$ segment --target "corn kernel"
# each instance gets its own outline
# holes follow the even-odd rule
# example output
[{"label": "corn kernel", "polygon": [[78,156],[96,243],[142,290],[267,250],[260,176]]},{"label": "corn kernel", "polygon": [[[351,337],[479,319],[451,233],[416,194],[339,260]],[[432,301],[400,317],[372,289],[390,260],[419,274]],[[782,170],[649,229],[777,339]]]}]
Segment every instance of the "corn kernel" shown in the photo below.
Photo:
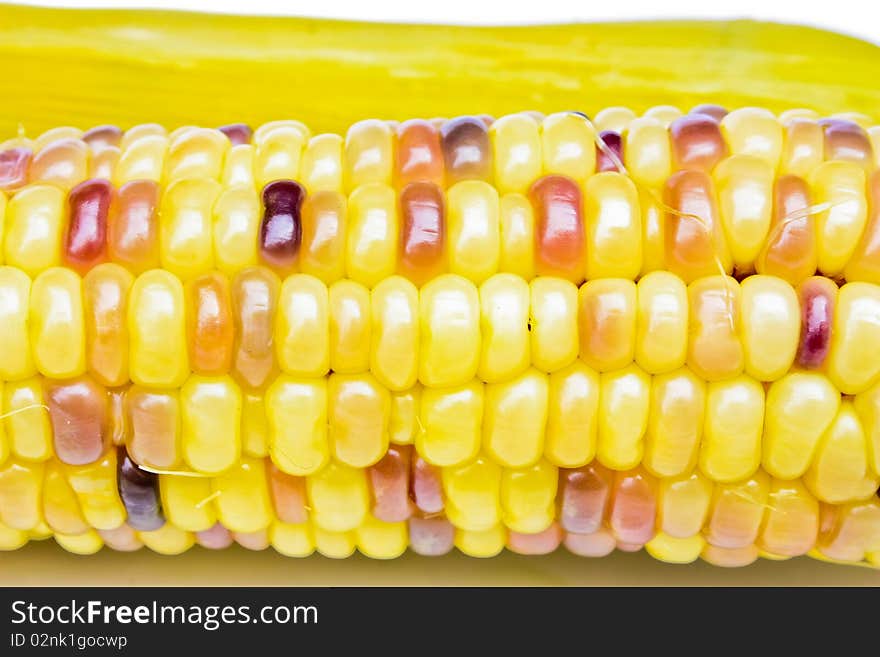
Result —
[{"label": "corn kernel", "polygon": [[313,275],[328,285],[345,277],[345,246],[347,203],[346,198],[337,192],[323,191],[311,195],[306,198],[301,209],[302,227],[302,243],[300,255],[300,267],[302,272]]},{"label": "corn kernel", "polygon": [[86,358],[88,370],[102,385],[119,386],[128,382],[128,333],[126,323],[126,313],[128,294],[134,279],[126,269],[113,263],[104,263],[91,270],[83,279],[83,300],[85,324]]},{"label": "corn kernel", "polygon": [[300,476],[310,475],[322,469],[329,459],[327,394],[327,382],[325,378],[315,379],[298,379],[282,373],[266,392],[265,401],[269,425],[269,452],[274,463],[283,471],[289,474]]},{"label": "corn kernel", "polygon": [[61,138],[48,143],[36,153],[31,162],[29,170],[30,180],[36,183],[46,183],[58,186],[66,191],[85,180],[88,171],[89,149],[79,138]]},{"label": "corn kernel", "polygon": [[35,528],[43,522],[41,498],[45,465],[41,463],[31,463],[9,460],[0,467],[0,521],[7,528],[12,530],[29,531]]},{"label": "corn kernel", "polygon": [[599,374],[580,361],[576,361],[568,367],[551,374],[549,378],[548,415],[545,437],[544,455],[546,459],[555,465],[568,468],[580,467],[592,460],[595,455],[597,443],[597,429],[600,385]]},{"label": "corn kernel", "polygon": [[254,178],[259,189],[276,180],[285,179],[299,179],[302,154],[307,138],[298,127],[280,125],[261,134],[258,132],[254,134]]},{"label": "corn kernel", "polygon": [[408,445],[413,443],[419,430],[419,421],[418,416],[421,394],[421,387],[417,385],[406,391],[392,393],[391,400],[391,408],[389,422],[389,439],[391,443],[399,445]]},{"label": "corn kernel", "polygon": [[2,266],[0,270],[0,327],[0,378],[9,381],[19,380],[33,375],[37,372],[32,357],[28,327],[29,309],[32,283],[28,275],[16,267]]},{"label": "corn kernel", "polygon": [[433,279],[420,290],[420,310],[419,379],[423,385],[435,387],[449,387],[463,384],[476,375],[480,359],[480,305],[477,289],[470,280],[454,274],[447,274]]},{"label": "corn kernel", "polygon": [[827,363],[829,378],[843,394],[854,394],[864,391],[880,378],[880,361],[865,356],[880,353],[880,286],[861,282],[853,282],[845,285],[840,289],[834,311],[834,329],[831,333],[831,340]]},{"label": "corn kernel", "polygon": [[597,132],[608,131],[614,131],[620,133],[625,130],[632,120],[636,119],[636,114],[630,109],[626,107],[606,107],[599,111],[593,119],[593,124]]},{"label": "corn kernel", "polygon": [[181,426],[179,393],[177,389],[159,391],[132,386],[126,395],[125,401],[126,413],[130,427],[130,436],[127,441],[127,451],[138,464],[156,469],[174,468],[180,461],[180,444]]},{"label": "corn kernel", "polygon": [[601,374],[600,382],[598,440],[597,458],[604,466],[617,470],[622,470],[634,467],[643,459],[643,439],[647,426],[650,403],[650,377],[636,365],[632,364],[622,369]]},{"label": "corn kernel", "polygon": [[85,348],[85,326],[82,302],[82,281],[76,273],[66,268],[54,267],[46,270],[35,278],[31,290],[29,322],[30,339],[35,365],[42,375],[54,378],[68,378],[78,376],[86,371]]},{"label": "corn kernel", "polygon": [[730,549],[741,549],[752,545],[757,538],[768,502],[771,481],[767,474],[759,470],[754,476],[739,483],[723,484],[717,485],[714,493],[711,512],[704,531],[708,543],[716,547]]},{"label": "corn kernel", "polygon": [[529,305],[529,286],[522,278],[508,273],[493,275],[480,286],[481,355],[477,375],[486,382],[493,382],[506,380],[524,371],[530,363],[530,339],[528,327]]},{"label": "corn kernel", "polygon": [[780,122],[783,126],[784,134],[780,165],[780,173],[807,178],[824,160],[824,136],[822,127],[812,118],[805,118],[795,117],[785,121],[780,116]]},{"label": "corn kernel", "polygon": [[272,547],[280,554],[290,557],[306,557],[312,554],[315,549],[313,533],[310,523],[290,524],[277,521],[272,523],[269,532],[269,537]]},{"label": "corn kernel", "polygon": [[371,317],[370,322],[370,370],[383,385],[394,391],[408,390],[416,382],[419,370],[419,317],[420,313],[418,289],[408,280],[399,276],[393,276],[383,280],[371,291],[370,300]]},{"label": "corn kernel", "polygon": [[225,527],[234,532],[254,532],[267,528],[272,522],[274,516],[270,498],[265,466],[262,462],[254,459],[243,458],[226,472],[212,479],[212,489],[218,517]]},{"label": "corn kernel", "polygon": [[540,176],[542,164],[542,150],[538,124],[530,117],[520,114],[511,114],[495,121],[489,129],[489,133],[493,149],[493,159],[495,183],[500,193],[515,192],[524,192],[533,181]]},{"label": "corn kernel", "polygon": [[364,470],[330,461],[326,466],[307,479],[307,493],[315,524],[328,531],[342,532],[354,530],[366,519],[369,507],[369,492]]},{"label": "corn kernel", "polygon": [[461,464],[476,456],[480,446],[484,408],[484,394],[483,385],[476,381],[471,381],[464,385],[449,389],[423,388],[421,395],[419,417],[419,422],[421,429],[415,438],[416,451],[430,464],[438,466],[453,466]]},{"label": "corn kernel", "polygon": [[212,490],[211,481],[208,477],[187,476],[168,473],[161,476],[159,480],[161,499],[163,512],[168,521],[165,526],[175,527],[185,531],[191,531],[195,532],[209,530],[216,522],[215,506],[211,503],[215,499]]},{"label": "corn kernel", "polygon": [[370,303],[370,291],[362,285],[348,280],[341,280],[332,284],[329,289],[328,300],[329,328],[329,366],[332,371],[342,373],[356,373],[368,370],[370,365],[371,318]]},{"label": "corn kernel", "polygon": [[5,226],[4,252],[6,264],[18,268],[31,277],[35,277],[44,270],[60,264],[61,254],[61,247],[67,211],[64,193],[56,187],[45,185],[34,185],[22,189],[11,198],[6,209]]},{"label": "corn kernel", "polygon": [[171,182],[186,178],[208,178],[214,180],[218,180],[222,172],[225,158],[230,146],[230,141],[224,134],[217,130],[212,129],[196,128],[176,137],[171,138],[165,164],[165,180]]},{"label": "corn kernel", "polygon": [[596,133],[590,121],[575,112],[561,112],[547,116],[540,125],[541,149],[543,160],[543,173],[548,174],[560,174],[582,183],[595,170],[595,145]]},{"label": "corn kernel", "polygon": [[535,273],[540,276],[557,276],[578,284],[582,282],[585,256],[585,221],[581,186],[572,179],[558,175],[548,175],[537,180],[529,189],[528,194],[533,210],[535,244],[534,249]]},{"label": "corn kernel", "polygon": [[675,117],[669,117],[668,122],[647,115],[643,118],[637,118],[630,122],[623,136],[626,144],[624,162],[627,172],[637,184],[646,185],[652,188],[660,188],[672,172],[672,155],[667,126]]},{"label": "corn kernel", "polygon": [[531,203],[523,194],[507,194],[500,198],[500,258],[498,266],[499,271],[506,272],[516,275],[528,282],[535,274],[535,220]]},{"label": "corn kernel", "polygon": [[235,144],[227,152],[220,178],[221,185],[227,190],[238,189],[245,192],[252,193],[256,185],[254,178],[254,147],[250,144]]},{"label": "corn kernel", "polygon": [[6,382],[3,386],[3,408],[5,428],[12,454],[30,461],[42,461],[50,458],[54,453],[52,428],[47,407],[44,402],[42,381],[37,377],[14,382]]},{"label": "corn kernel", "polygon": [[532,364],[538,369],[549,373],[563,368],[571,364],[577,357],[579,344],[578,333],[578,290],[574,284],[567,280],[550,277],[539,277],[530,282],[530,309],[529,320]]},{"label": "corn kernel", "polygon": [[706,400],[706,387],[704,382],[698,378],[688,368],[684,367],[674,371],[654,376],[651,383],[651,399],[645,443],[644,465],[648,471],[660,477],[674,477],[688,472],[695,466],[703,429]]},{"label": "corn kernel", "polygon": [[809,468],[804,475],[804,482],[809,490],[821,501],[834,504],[869,498],[878,489],[878,477],[868,468],[867,440],[855,409],[851,401],[843,401],[835,419],[820,440],[815,455]]},{"label": "corn kernel", "polygon": [[827,277],[834,277],[841,273],[853,255],[867,223],[866,182],[865,171],[858,165],[850,162],[833,161],[824,163],[815,169],[811,178],[811,186],[814,193],[813,202],[822,209],[812,217],[817,230],[818,260],[818,270]]},{"label": "corn kernel", "polygon": [[547,376],[532,368],[522,375],[507,382],[486,385],[483,431],[483,445],[486,453],[503,466],[513,468],[529,466],[537,462],[543,451],[545,425],[547,421],[549,388]]},{"label": "corn kernel", "polygon": [[688,286],[689,308],[689,338],[687,364],[700,377],[709,381],[717,381],[737,375],[744,368],[744,352],[738,333],[740,324],[741,291],[738,283],[730,277],[710,276],[695,281]]},{"label": "corn kernel", "polygon": [[501,253],[500,220],[500,204],[498,191],[486,182],[469,180],[455,184],[447,190],[447,249],[450,272],[468,278],[476,284],[480,284],[499,269]]},{"label": "corn kernel", "polygon": [[212,209],[213,257],[216,267],[225,274],[231,277],[240,270],[257,265],[257,245],[260,222],[260,209],[259,198],[252,188],[238,187],[224,190],[217,199]]},{"label": "corn kernel", "polygon": [[365,184],[376,183],[391,185],[394,160],[394,135],[387,123],[373,118],[355,123],[349,128],[345,138],[344,153],[344,177],[346,189],[351,191]]},{"label": "corn kernel", "polygon": [[165,270],[151,270],[136,279],[129,292],[127,318],[130,343],[130,375],[133,382],[143,386],[176,387],[182,385],[189,372],[186,338],[184,293],[182,284],[176,276]]},{"label": "corn kernel", "polygon": [[588,280],[607,277],[636,279],[642,267],[642,220],[638,193],[635,185],[625,174],[613,172],[605,172],[589,177],[585,187],[586,264],[585,273]]},{"label": "corn kernel", "polygon": [[599,371],[609,371],[625,367],[633,361],[635,349],[637,306],[637,286],[630,279],[604,278],[589,281],[580,288],[578,296],[578,330],[580,346],[579,355],[586,364]]},{"label": "corn kernel", "polygon": [[126,521],[126,511],[120,498],[117,483],[117,451],[112,449],[107,451],[100,460],[84,465],[64,465],[70,486],[76,494],[84,517],[89,524],[96,529],[114,529]]},{"label": "corn kernel", "polygon": [[742,375],[722,381],[710,382],[707,387],[704,435],[699,457],[700,470],[714,481],[725,482],[737,481],[752,475],[760,464],[765,401],[763,386],[750,377]]},{"label": "corn kernel", "polygon": [[529,467],[518,469],[504,469],[501,476],[500,495],[503,522],[510,530],[527,534],[534,534],[545,531],[553,522],[555,515],[555,500],[557,491],[558,477],[557,468],[542,459]]},{"label": "corn kernel", "polygon": [[779,163],[783,145],[783,135],[782,126],[771,112],[765,109],[747,107],[734,110],[725,116],[720,123],[721,130],[733,155],[741,154],[753,156],[763,159],[774,171]]},{"label": "corn kernel", "polygon": [[370,373],[347,375],[334,373],[328,378],[329,418],[329,439],[332,456],[340,462],[353,467],[363,468],[376,463],[387,451],[389,442],[388,429],[391,401],[389,392]]},{"label": "corn kernel", "polygon": [[501,468],[489,458],[479,456],[473,460],[461,465],[444,467],[442,471],[443,488],[446,498],[446,509],[449,520],[460,530],[480,532],[491,529],[499,523],[501,518],[500,498]]},{"label": "corn kernel", "polygon": [[124,137],[121,147],[121,154],[115,170],[113,182],[118,187],[130,182],[144,180],[159,182],[162,178],[169,141],[167,137],[159,135],[146,135],[127,144]]},{"label": "corn kernel", "polygon": [[180,397],[182,428],[182,454],[187,464],[198,472],[209,474],[219,473],[233,466],[239,459],[241,451],[240,427],[242,402],[240,389],[229,376],[210,377],[192,374],[180,390]]},{"label": "corn kernel", "polygon": [[658,510],[657,525],[668,536],[680,539],[684,539],[699,533],[703,527],[708,516],[713,490],[713,483],[697,471],[691,473],[674,477],[664,477],[660,479],[658,493]]},{"label": "corn kernel", "polygon": [[799,480],[791,481],[782,481],[774,479],[771,483],[768,499],[768,505],[758,544],[763,550],[784,556],[797,556],[807,553],[815,544],[819,528],[819,504],[810,494]]},{"label": "corn kernel", "polygon": [[399,234],[397,196],[392,188],[379,184],[367,184],[357,188],[350,196],[345,253],[346,271],[347,277],[366,286],[371,288],[394,274],[397,268],[397,257]]}]

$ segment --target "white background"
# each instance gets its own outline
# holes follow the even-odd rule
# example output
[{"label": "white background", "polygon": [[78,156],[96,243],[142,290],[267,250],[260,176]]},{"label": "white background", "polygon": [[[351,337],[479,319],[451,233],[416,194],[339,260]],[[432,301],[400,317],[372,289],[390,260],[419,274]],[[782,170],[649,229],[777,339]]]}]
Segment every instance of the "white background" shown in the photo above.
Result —
[{"label": "white background", "polygon": [[655,18],[748,18],[814,25],[850,34],[880,43],[880,3],[874,0],[551,0],[215,0],[43,0],[38,2],[17,0],[25,4],[88,7],[140,7],[173,8],[232,13],[282,14],[367,20],[472,24],[503,24],[650,19]]}]

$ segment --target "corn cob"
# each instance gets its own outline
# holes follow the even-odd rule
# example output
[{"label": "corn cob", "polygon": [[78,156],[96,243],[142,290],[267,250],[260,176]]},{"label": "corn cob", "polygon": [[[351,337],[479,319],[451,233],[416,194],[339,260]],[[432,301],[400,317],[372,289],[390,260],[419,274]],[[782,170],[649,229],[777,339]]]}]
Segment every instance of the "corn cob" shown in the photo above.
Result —
[{"label": "corn cob", "polygon": [[604,110],[591,119],[578,112],[355,123],[344,136],[313,133],[298,121],[168,131],[157,125],[52,129],[34,139],[18,136],[0,145],[0,207],[3,264],[0,268],[0,547],[10,550],[48,535],[72,552],[148,547],[162,553],[231,545],[305,555],[396,557],[408,547],[419,554],[548,553],[561,545],[585,557],[645,549],[660,560],[684,563],[700,558],[725,567],[800,555],[880,566],[880,130],[863,117],[699,106],[687,113],[661,106],[638,116],[622,107]]}]

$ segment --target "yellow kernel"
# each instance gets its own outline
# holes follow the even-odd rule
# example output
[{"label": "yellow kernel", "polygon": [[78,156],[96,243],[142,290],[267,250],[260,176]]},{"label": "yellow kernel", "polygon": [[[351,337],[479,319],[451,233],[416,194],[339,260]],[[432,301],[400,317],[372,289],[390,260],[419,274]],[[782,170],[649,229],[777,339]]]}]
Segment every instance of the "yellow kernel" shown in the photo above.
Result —
[{"label": "yellow kernel", "polygon": [[383,385],[394,391],[407,390],[416,382],[419,369],[419,290],[407,279],[400,276],[393,276],[383,280],[372,290],[370,299],[371,323],[370,370]]},{"label": "yellow kernel", "polygon": [[60,379],[76,377],[85,372],[85,326],[82,302],[82,280],[73,270],[60,267],[54,267],[46,270],[35,278],[31,289],[29,323],[30,340],[35,364],[40,373],[47,377]]},{"label": "yellow kernel", "polygon": [[212,490],[219,520],[228,530],[236,532],[256,532],[269,527],[273,520],[274,514],[270,498],[265,465],[262,460],[243,458],[227,471],[213,478],[212,483]]},{"label": "yellow kernel", "polygon": [[484,406],[484,386],[476,381],[471,381],[463,386],[445,389],[424,388],[421,393],[419,416],[420,429],[415,438],[415,444],[418,454],[431,465],[444,466],[457,465],[466,462],[477,454],[481,443]]},{"label": "yellow kernel", "polygon": [[343,139],[339,135],[331,134],[322,134],[311,138],[306,146],[302,159],[300,180],[310,194],[320,191],[332,191],[341,192],[343,187]]},{"label": "yellow kernel", "polygon": [[503,523],[512,531],[531,534],[542,532],[550,526],[554,519],[556,511],[555,504],[558,482],[558,469],[546,461],[542,460],[529,467],[518,469],[505,468],[502,472],[500,490],[500,498]]},{"label": "yellow kernel", "polygon": [[344,151],[344,174],[346,190],[352,191],[364,184],[377,183],[385,185],[391,184],[394,161],[394,134],[386,122],[375,119],[368,119],[354,124],[349,128],[345,138]]},{"label": "yellow kernel", "polygon": [[655,188],[661,188],[672,171],[671,147],[667,126],[675,118],[650,116],[646,113],[645,117],[633,119],[629,124],[624,135],[624,165],[628,173],[636,183]]},{"label": "yellow kernel", "polygon": [[277,358],[281,369],[288,374],[308,377],[325,375],[329,369],[330,357],[329,342],[328,293],[326,286],[317,278],[304,274],[295,274],[286,278],[281,288],[275,320],[274,335]]},{"label": "yellow kernel", "polygon": [[642,267],[642,220],[638,192],[632,180],[624,174],[615,172],[603,172],[591,176],[587,181],[584,194],[584,211],[586,235],[586,280],[609,277],[618,277],[633,280],[637,277]]},{"label": "yellow kernel", "polygon": [[560,112],[548,116],[541,122],[540,131],[544,174],[559,174],[567,176],[582,183],[595,169],[595,146],[596,134],[592,124],[584,117],[573,112]]},{"label": "yellow kernel", "polygon": [[750,476],[757,470],[761,459],[761,440],[763,428],[765,399],[762,385],[750,377],[743,375],[728,380],[711,382],[707,386],[704,433],[699,458],[700,470],[714,481],[725,482],[737,481]]},{"label": "yellow kernel", "polygon": [[216,129],[195,128],[180,136],[171,139],[165,165],[166,169],[165,179],[170,182],[186,178],[209,178],[213,180],[218,180],[222,172],[226,154],[230,147],[230,140],[222,133]]},{"label": "yellow kernel", "polygon": [[530,282],[530,335],[532,364],[538,369],[549,373],[563,368],[571,364],[577,357],[579,345],[578,334],[578,289],[572,282],[563,279],[551,277],[539,277]]},{"label": "yellow kernel", "polygon": [[501,251],[500,220],[500,204],[498,190],[484,181],[468,180],[454,184],[447,192],[447,248],[450,272],[468,278],[477,285],[499,270]]},{"label": "yellow kernel", "polygon": [[3,266],[0,270],[0,341],[0,379],[10,381],[25,378],[37,372],[32,358],[28,324],[30,309],[31,281],[27,274],[15,267]]},{"label": "yellow kernel", "polygon": [[483,444],[485,452],[503,466],[513,468],[529,466],[537,462],[543,452],[544,442],[544,433],[548,415],[549,382],[545,374],[532,368],[509,382],[486,384],[483,430]]},{"label": "yellow kernel", "polygon": [[501,469],[495,462],[483,455],[461,465],[444,467],[441,476],[446,500],[446,512],[450,522],[459,529],[470,531],[484,531],[490,529],[499,523],[501,519],[500,499]]},{"label": "yellow kernel", "polygon": [[349,280],[340,280],[330,286],[328,296],[329,330],[329,362],[331,371],[342,373],[354,373],[366,371],[370,366],[371,322],[371,300],[370,291],[362,285]]},{"label": "yellow kernel", "polygon": [[326,379],[297,379],[282,373],[268,389],[265,398],[270,430],[269,439],[269,451],[273,461],[285,473],[301,476],[311,474],[322,468],[329,458],[329,448],[327,434],[327,392]]},{"label": "yellow kernel", "polygon": [[690,471],[696,464],[703,428],[706,398],[706,384],[685,367],[674,371],[654,376],[651,385],[651,401],[645,443],[644,466],[653,474],[661,478],[678,476]]},{"label": "yellow kernel", "polygon": [[160,260],[163,268],[185,280],[213,270],[212,219],[213,205],[221,190],[219,183],[204,178],[179,180],[171,184],[162,195],[159,236],[160,246]]},{"label": "yellow kernel", "polygon": [[240,270],[257,265],[257,245],[260,222],[260,202],[255,190],[246,186],[226,190],[221,193],[213,207],[212,213],[213,247],[213,258],[217,268],[228,276],[232,276]]},{"label": "yellow kernel", "polygon": [[398,240],[399,230],[398,219],[397,196],[390,186],[379,184],[367,184],[357,188],[349,197],[348,227],[346,237],[345,259],[347,277],[370,288],[394,274],[397,266]]},{"label": "yellow kernel", "polygon": [[683,281],[673,274],[663,271],[654,271],[642,277],[638,283],[637,298],[638,302],[634,359],[643,369],[652,374],[671,371],[682,366],[687,358],[688,332],[688,302],[687,289]]},{"label": "yellow kernel", "polygon": [[328,378],[329,420],[329,433],[331,453],[336,460],[353,467],[364,468],[376,463],[385,455],[389,444],[389,423],[391,408],[391,395],[370,373],[349,375],[334,373]]},{"label": "yellow kernel", "polygon": [[189,373],[188,352],[186,336],[184,292],[180,280],[166,270],[151,270],[136,278],[129,293],[127,319],[130,342],[130,375],[133,382],[139,385],[162,387],[180,387]]},{"label": "yellow kernel", "polygon": [[789,479],[801,477],[810,465],[822,436],[837,416],[840,406],[840,394],[823,374],[804,372],[792,372],[772,383],[767,392],[765,420],[763,438],[763,468],[776,478]]},{"label": "yellow kernel", "polygon": [[331,460],[325,467],[308,477],[306,483],[308,498],[315,524],[328,531],[341,532],[355,530],[367,516],[370,500],[365,470],[348,466]]},{"label": "yellow kernel", "polygon": [[778,277],[761,275],[747,277],[741,284],[741,332],[745,372],[760,381],[773,381],[784,375],[790,368],[794,360],[799,343],[801,326],[800,305],[797,294],[790,284]]},{"label": "yellow kernel", "polygon": [[229,376],[211,377],[192,374],[180,390],[183,456],[188,465],[198,472],[214,475],[233,466],[239,459],[241,452],[241,439],[240,435],[242,399],[240,389]]},{"label": "yellow kernel", "polygon": [[516,275],[527,281],[531,280],[535,274],[534,258],[535,260],[534,212],[531,202],[523,194],[507,194],[500,198],[500,257],[498,265],[498,270]]},{"label": "yellow kernel", "polygon": [[851,282],[840,288],[834,311],[834,322],[827,362],[828,377],[843,394],[856,394],[867,389],[880,378],[880,359],[868,355],[880,353],[880,286],[863,282]]},{"label": "yellow kernel", "polygon": [[267,183],[282,179],[295,180],[299,178],[302,153],[306,138],[298,127],[282,125],[266,131],[265,133],[255,132],[253,136],[254,149],[254,176],[258,189],[262,189]]},{"label": "yellow kernel", "polygon": [[515,192],[525,192],[532,183],[541,175],[542,163],[542,150],[538,124],[532,118],[522,114],[510,114],[497,120],[490,126],[489,133],[493,150],[493,166],[496,186],[500,193]]},{"label": "yellow kernel", "polygon": [[20,269],[29,276],[34,277],[46,269],[60,264],[61,246],[67,212],[64,192],[54,186],[42,185],[34,185],[22,189],[10,199],[6,212],[4,231],[4,246],[5,264]]},{"label": "yellow kernel", "polygon": [[454,274],[444,274],[433,279],[420,289],[420,312],[419,379],[423,385],[435,387],[449,387],[463,384],[476,375],[480,359],[480,304],[477,289],[470,280]]},{"label": "yellow kernel", "polygon": [[625,470],[635,467],[642,459],[644,447],[643,438],[646,430],[650,403],[650,393],[651,379],[641,368],[633,364],[623,369],[604,373],[600,377],[599,414],[597,458],[604,466],[617,470]]},{"label": "yellow kernel", "polygon": [[509,273],[495,274],[482,284],[479,291],[480,302],[481,350],[478,375],[483,381],[494,382],[506,380],[524,371],[530,365],[530,337],[528,328],[530,299],[529,286],[523,278]]},{"label": "yellow kernel", "polygon": [[162,509],[168,524],[186,531],[203,531],[209,529],[217,522],[214,506],[211,502],[215,499],[210,478],[204,477],[188,476],[172,474],[163,474],[159,479],[160,494],[162,505]]},{"label": "yellow kernel", "polygon": [[769,232],[774,199],[773,186],[775,169],[763,159],[750,155],[734,155],[720,162],[713,173],[716,185],[721,222],[734,265],[738,271],[749,272],[754,270],[754,264]]},{"label": "yellow kernel", "polygon": [[596,454],[600,384],[599,374],[579,360],[567,367],[549,375],[548,417],[545,435],[544,455],[548,461],[560,467],[573,468],[580,467],[591,461]]},{"label": "yellow kernel", "polygon": [[739,154],[750,155],[763,159],[774,171],[779,163],[783,141],[782,127],[773,113],[768,110],[761,108],[748,107],[734,110],[727,114],[721,121],[721,129],[731,153],[735,155]]},{"label": "yellow kernel", "polygon": [[811,186],[814,195],[812,201],[819,211],[811,217],[817,232],[818,258],[818,270],[826,276],[833,277],[841,273],[852,256],[864,231],[867,221],[866,178],[864,169],[857,163],[842,161],[830,161],[822,164],[814,170],[811,180]]}]

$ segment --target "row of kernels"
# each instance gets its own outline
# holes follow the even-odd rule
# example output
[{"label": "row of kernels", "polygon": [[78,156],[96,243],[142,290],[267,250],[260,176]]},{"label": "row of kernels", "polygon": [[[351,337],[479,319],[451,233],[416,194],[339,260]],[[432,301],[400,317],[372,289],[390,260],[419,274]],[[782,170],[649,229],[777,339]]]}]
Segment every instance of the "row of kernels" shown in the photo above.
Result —
[{"label": "row of kernels", "polygon": [[[650,552],[682,548],[696,536],[733,560],[733,551],[759,550],[775,557],[796,556],[816,547],[828,558],[858,562],[877,550],[880,539],[880,505],[876,500],[821,507],[800,481],[775,480],[760,472],[745,482],[713,485],[698,474],[656,481],[643,470],[612,472],[597,464],[559,473],[546,463],[519,470],[500,469],[480,457],[468,465],[443,472],[443,484],[450,526],[441,517],[411,518],[409,529],[419,531],[413,548],[424,554],[441,554],[454,526],[458,539],[509,531],[510,548],[527,553],[551,551],[560,540],[560,526],[575,552],[598,557],[606,544],[630,551],[647,545]],[[211,480],[162,475],[162,503],[170,523],[164,530],[177,536],[180,531],[202,533],[207,547],[224,547],[228,540],[211,541],[218,522],[253,549],[267,543],[261,532],[282,530],[300,538],[310,514],[315,530],[339,534],[361,531],[367,523],[374,532],[390,531],[394,523],[406,546],[405,513],[392,520],[380,520],[382,489],[372,482],[375,502],[371,512],[367,482],[362,471],[332,464],[319,475],[296,484],[294,494],[279,498],[274,480],[271,493],[262,461],[246,461],[230,472]],[[115,493],[116,459],[112,454],[98,465],[61,471],[54,461],[46,466],[43,490],[39,490],[43,466],[18,465],[3,470],[0,487],[4,502],[3,525],[14,533],[41,525],[40,505],[51,530],[65,537],[87,534],[94,525],[128,550],[139,547],[135,539],[116,536],[126,527],[139,528],[138,505],[147,507],[150,521],[139,533],[158,531],[155,483],[141,489],[148,499],[127,496],[121,468],[118,498]],[[281,509],[284,502],[298,510],[292,514]]]},{"label": "row of kernels", "polygon": [[84,273],[105,259],[117,262],[136,274],[159,265],[186,280],[216,268],[231,274],[262,261],[281,275],[300,270],[330,283],[345,276],[369,287],[397,272],[420,285],[447,270],[479,283],[499,270],[524,276],[553,275],[579,282],[608,276],[635,279],[640,273],[666,268],[689,282],[699,277],[735,270],[742,275],[756,270],[797,284],[816,271],[828,276],[877,282],[880,276],[874,262],[880,233],[880,171],[867,181],[863,171],[851,163],[833,162],[818,168],[811,185],[789,174],[776,180],[765,163],[751,156],[733,156],[716,169],[717,185],[702,171],[687,169],[671,175],[661,191],[639,191],[626,175],[610,172],[590,176],[583,187],[566,177],[554,175],[538,179],[527,194],[499,194],[483,181],[463,181],[444,192],[433,183],[412,183],[398,194],[388,185],[370,184],[357,188],[347,200],[336,191],[310,194],[294,180],[277,180],[264,187],[261,203],[254,192],[237,186],[225,190],[207,177],[176,180],[160,197],[157,185],[149,181],[133,181],[115,193],[107,181],[90,180],[73,189],[66,204],[63,191],[40,184],[19,191],[6,204],[5,261],[33,275],[60,263]]},{"label": "row of kernels", "polygon": [[125,444],[136,463],[160,471],[187,469],[206,474],[222,472],[237,463],[243,454],[255,457],[269,456],[283,471],[300,476],[318,472],[332,457],[354,467],[365,467],[386,458],[389,445],[414,443],[420,457],[435,466],[456,466],[471,460],[481,449],[504,467],[530,467],[542,457],[561,467],[579,467],[596,457],[609,468],[628,469],[640,463],[657,476],[678,476],[697,466],[714,481],[735,481],[751,475],[760,464],[776,477],[803,477],[815,494],[824,501],[839,502],[871,495],[880,474],[880,384],[841,404],[840,394],[823,374],[794,371],[769,386],[766,395],[760,383],[746,375],[707,384],[687,368],[651,377],[635,366],[600,374],[579,362],[549,376],[531,368],[514,380],[485,386],[477,381],[453,388],[425,388],[394,395],[368,374],[334,374],[328,379],[298,379],[282,374],[262,397],[243,393],[229,377],[191,376],[180,390],[151,390],[134,385],[123,394],[106,391],[87,377],[61,382],[32,379],[3,385],[4,428],[0,440],[0,463],[10,457],[39,462],[55,456],[67,464],[95,463],[109,444]]},{"label": "row of kernels", "polygon": [[877,350],[880,292],[875,284],[857,282],[838,287],[824,278],[809,278],[797,291],[779,278],[757,275],[741,282],[715,275],[696,280],[687,287],[671,273],[653,272],[635,283],[625,279],[595,279],[579,288],[562,279],[539,277],[529,284],[512,274],[496,274],[478,288],[467,279],[451,274],[439,276],[420,290],[403,277],[387,277],[372,291],[345,279],[329,287],[310,275],[296,274],[281,281],[266,268],[244,269],[232,282],[217,272],[190,281],[185,288],[170,272],[154,269],[134,279],[122,267],[106,262],[82,278],[67,268],[50,268],[32,280],[13,267],[0,267],[4,356],[0,360],[0,372],[5,380],[20,380],[36,373],[63,380],[89,371],[104,385],[119,386],[131,379],[142,386],[177,387],[192,370],[209,376],[233,371],[247,387],[262,388],[277,368],[299,376],[322,376],[329,370],[353,373],[369,369],[392,390],[406,390],[418,380],[432,387],[455,386],[477,375],[489,382],[509,379],[530,364],[547,373],[562,369],[578,358],[599,371],[618,370],[634,360],[651,374],[674,370],[686,362],[702,378],[715,381],[745,372],[765,382],[779,379],[794,363],[808,369],[825,369],[836,386],[847,395],[864,391],[880,377],[880,365],[861,356]]}]

